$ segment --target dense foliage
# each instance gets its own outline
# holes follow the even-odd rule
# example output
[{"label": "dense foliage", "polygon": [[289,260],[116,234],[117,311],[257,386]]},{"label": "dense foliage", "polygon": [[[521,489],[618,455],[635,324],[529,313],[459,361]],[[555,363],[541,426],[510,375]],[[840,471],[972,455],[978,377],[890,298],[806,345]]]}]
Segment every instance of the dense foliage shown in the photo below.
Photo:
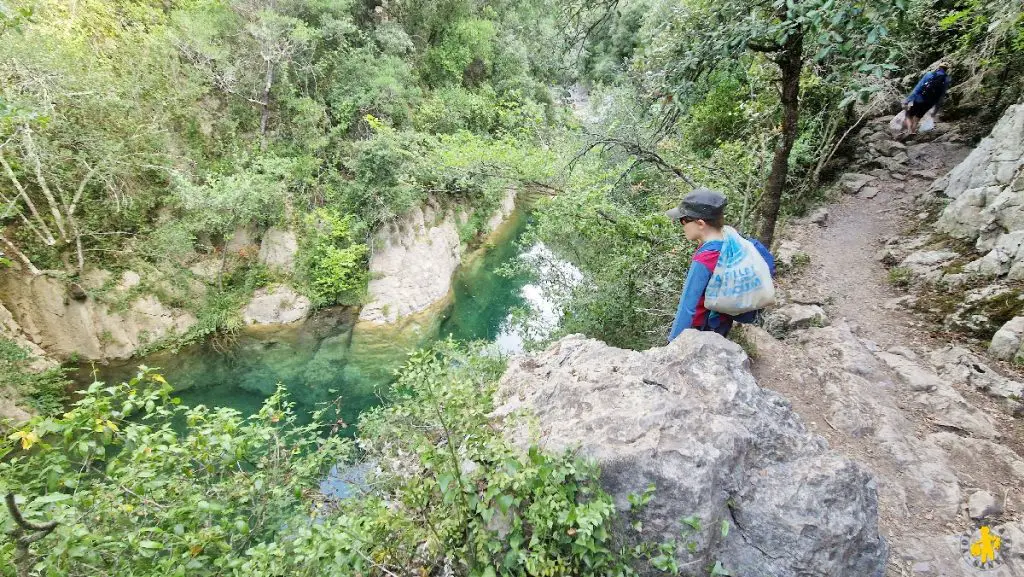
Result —
[{"label": "dense foliage", "polygon": [[[597,483],[597,468],[568,454],[547,456],[535,447],[525,451],[513,448],[490,423],[491,397],[504,362],[446,343],[411,356],[391,394],[390,404],[362,416],[358,446],[361,464],[352,464],[358,447],[334,434],[327,409],[316,414],[309,425],[298,425],[285,391],[279,388],[258,413],[244,419],[234,410],[178,406],[169,386],[159,374],[146,370],[127,383],[111,386],[94,383],[68,413],[58,417],[36,418],[11,434],[0,467],[0,492],[13,492],[27,522],[56,522],[56,527],[19,559],[22,574],[51,575],[434,575],[449,571],[471,575],[635,575],[635,568],[649,564],[672,571],[677,543],[630,545],[618,543],[610,530],[616,507]],[[15,575],[16,545],[7,539],[0,548],[3,575]],[[635,498],[637,508],[651,499],[651,491]],[[1,529],[14,530],[14,521],[7,515]]]},{"label": "dense foliage", "polygon": [[[510,187],[538,196],[527,241],[539,240],[582,271],[583,282],[566,286],[562,332],[580,332],[626,348],[664,344],[693,248],[661,213],[699,183],[729,196],[727,221],[746,233],[771,238],[776,225],[821,199],[847,138],[868,113],[885,113],[940,56],[953,63],[952,113],[992,120],[1024,91],[1024,8],[999,0],[788,1],[546,0],[166,0],[0,0],[0,274],[47,275],[81,285],[116,312],[144,293],[197,314],[198,322],[182,340],[195,342],[239,327],[241,308],[255,289],[275,283],[290,283],[319,306],[357,305],[365,299],[373,234],[423,202],[472,211],[459,233],[471,245]],[[593,466],[574,457],[512,447],[489,419],[501,360],[445,342],[411,356],[383,406],[362,415],[357,439],[341,439],[331,406],[300,426],[283,388],[250,418],[228,409],[178,406],[163,377],[145,370],[128,383],[94,384],[69,408],[58,401],[66,382],[59,368],[36,372],[28,352],[0,337],[0,379],[33,402],[41,415],[11,430],[0,452],[0,492],[9,493],[40,539],[30,543],[11,515],[2,518],[1,575],[632,575],[638,570],[676,572],[685,543],[621,542],[621,521]],[[269,229],[291,229],[299,238],[294,273],[269,269],[258,262],[256,240]],[[128,291],[113,290],[120,275],[92,275],[97,269],[138,272],[142,279]],[[653,497],[647,492],[630,500],[637,508]],[[693,570],[723,575],[720,566]]]},{"label": "dense foliage", "polygon": [[582,119],[581,149],[589,154],[576,160],[567,193],[543,202],[534,232],[561,256],[580,266],[586,278],[567,307],[563,332],[583,332],[616,345],[640,349],[665,343],[693,248],[658,216],[698,184],[721,190],[731,199],[726,221],[747,234],[771,240],[777,220],[799,215],[821,198],[842,160],[843,143],[867,115],[892,112],[926,67],[943,56],[954,65],[951,115],[982,112],[976,119],[978,134],[1024,91],[1019,85],[1024,11],[1018,3],[899,0],[895,2],[751,2],[744,0],[723,2],[638,0],[629,2],[574,2],[568,25],[582,58],[581,73],[591,86],[588,110]]},{"label": "dense foliage", "polygon": [[[232,238],[255,240],[269,226],[297,230],[307,260],[294,284],[320,305],[359,303],[365,290],[371,233],[429,199],[487,210],[530,168],[503,164],[511,147],[541,170],[552,161],[542,145],[554,139],[561,120],[546,85],[557,76],[558,53],[537,49],[553,37],[555,15],[542,0],[485,3],[396,1],[381,6],[345,1],[187,0],[158,4],[143,1],[67,3],[47,0],[4,0],[0,42],[0,240],[5,261],[29,274],[45,274],[88,285],[93,269],[138,271],[148,292],[174,285],[158,297],[166,304],[192,309],[203,320],[190,339],[236,324],[238,305],[254,288],[255,249]],[[333,233],[307,223],[310,213],[332,221]],[[481,217],[464,237],[472,241],[487,220]],[[103,287],[90,286],[98,299],[107,296]],[[225,302],[231,302],[236,313],[225,314]]]}]

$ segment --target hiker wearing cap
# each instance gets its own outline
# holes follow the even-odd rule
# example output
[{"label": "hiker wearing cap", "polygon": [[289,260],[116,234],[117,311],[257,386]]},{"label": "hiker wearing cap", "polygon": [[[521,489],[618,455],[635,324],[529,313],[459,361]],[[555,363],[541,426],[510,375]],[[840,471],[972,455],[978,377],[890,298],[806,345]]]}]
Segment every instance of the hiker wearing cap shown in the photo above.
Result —
[{"label": "hiker wearing cap", "polygon": [[932,107],[937,106],[946,93],[952,81],[948,73],[949,65],[945,62],[940,62],[934,71],[929,72],[921,78],[911,93],[905,100],[903,104],[905,112],[904,128],[911,135],[916,134],[921,119]]},{"label": "hiker wearing cap", "polygon": [[[668,218],[681,224],[686,238],[700,243],[693,255],[674,321],[669,336],[669,341],[674,340],[684,329],[691,328],[703,331],[713,331],[725,336],[730,330],[734,320],[741,322],[752,322],[760,311],[753,311],[734,317],[705,308],[705,292],[715,270],[725,239],[724,228],[724,215],[727,199],[722,193],[701,187],[687,194],[679,205],[665,213]],[[774,275],[774,260],[768,250],[756,239],[748,239],[760,254]]]}]

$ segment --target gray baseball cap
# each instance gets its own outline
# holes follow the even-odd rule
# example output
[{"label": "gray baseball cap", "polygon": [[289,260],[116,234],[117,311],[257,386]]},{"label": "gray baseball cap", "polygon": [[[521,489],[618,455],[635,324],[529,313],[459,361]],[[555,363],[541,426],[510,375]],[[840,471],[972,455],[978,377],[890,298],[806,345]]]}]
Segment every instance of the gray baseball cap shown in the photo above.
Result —
[{"label": "gray baseball cap", "polygon": [[700,187],[687,194],[676,208],[669,210],[665,214],[670,220],[678,220],[684,217],[695,219],[712,220],[721,217],[727,204],[727,199],[724,194],[704,187]]}]

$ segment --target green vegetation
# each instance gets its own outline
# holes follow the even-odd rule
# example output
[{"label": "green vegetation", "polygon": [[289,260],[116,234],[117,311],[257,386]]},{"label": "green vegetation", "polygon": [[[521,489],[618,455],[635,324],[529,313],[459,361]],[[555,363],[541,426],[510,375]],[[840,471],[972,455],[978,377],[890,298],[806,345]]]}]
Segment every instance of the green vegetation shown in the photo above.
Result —
[{"label": "green vegetation", "polygon": [[[118,1],[0,0],[0,274],[48,275],[76,285],[117,312],[146,294],[198,316],[188,333],[146,343],[147,350],[229,336],[241,326],[240,311],[255,289],[287,282],[320,306],[357,305],[365,299],[373,234],[423,203],[473,212],[458,231],[465,244],[477,244],[486,221],[511,187],[538,197],[526,241],[540,240],[584,273],[565,303],[561,333],[579,332],[625,348],[664,344],[693,248],[661,214],[699,183],[729,195],[728,223],[770,242],[778,220],[801,214],[818,201],[871,94],[906,92],[921,70],[940,56],[953,60],[954,112],[991,120],[1024,90],[1024,19],[1019,3],[972,0],[804,0],[763,4],[745,0],[479,1],[224,0]],[[282,389],[249,419],[227,409],[177,406],[163,377],[145,370],[129,383],[91,386],[69,410],[60,400],[67,382],[59,369],[33,373],[29,353],[0,337],[0,378],[32,402],[41,414],[11,433],[0,450],[0,491],[11,491],[28,521],[57,525],[35,544],[0,541],[0,575],[461,575],[634,575],[638,571],[725,573],[721,566],[680,568],[677,561],[702,530],[699,518],[683,520],[693,530],[665,543],[646,543],[610,529],[623,525],[592,464],[562,455],[513,448],[488,419],[502,361],[446,342],[411,355],[385,405],[362,415],[357,440],[340,438],[328,407],[300,426]],[[270,228],[291,230],[299,239],[294,273],[259,264],[258,239]],[[319,489],[331,468],[351,466],[371,476],[354,499],[335,498]],[[571,111],[554,94],[577,83],[588,92],[586,110]],[[1001,322],[1014,309],[1001,295],[978,306]],[[649,491],[630,500],[635,512],[654,497]],[[889,271],[895,284],[910,282],[906,270]],[[15,520],[5,515],[0,530],[15,531]]]},{"label": "green vegetation", "polygon": [[577,3],[568,27],[580,33],[569,38],[583,55],[582,75],[593,85],[590,99],[596,111],[582,138],[585,156],[575,158],[562,195],[542,201],[533,234],[583,271],[586,279],[568,304],[562,333],[581,332],[619,346],[640,349],[663,343],[675,311],[692,248],[657,215],[673,205],[696,183],[721,190],[731,199],[726,219],[743,233],[771,240],[777,219],[802,214],[823,197],[824,183],[841,165],[844,147],[862,117],[862,105],[868,98],[908,92],[921,70],[942,56],[953,62],[952,104],[956,114],[983,109],[980,131],[1024,91],[1020,85],[1022,7],[1005,3],[961,2],[940,5],[914,0],[891,2],[796,2],[762,5],[742,0],[710,3],[642,0],[620,3],[618,12],[608,12],[606,3]]},{"label": "green vegetation", "polygon": [[[22,574],[99,575],[384,575],[412,570],[433,575],[447,565],[461,575],[636,575],[636,568],[651,566],[678,573],[673,553],[683,542],[624,546],[613,537],[614,504],[597,483],[597,468],[570,454],[546,455],[535,448],[516,450],[487,422],[496,382],[504,362],[444,342],[410,357],[391,395],[390,404],[362,416],[357,449],[369,478],[350,487],[358,496],[345,500],[320,492],[319,483],[332,467],[352,463],[357,453],[354,441],[336,436],[326,410],[316,414],[310,425],[298,426],[284,390],[279,389],[258,413],[244,420],[235,410],[178,406],[162,376],[149,371],[117,386],[92,385],[70,411],[59,417],[37,417],[10,435],[0,466],[0,492],[15,491],[21,512],[30,522],[56,522],[56,528],[21,558]],[[0,547],[4,575],[14,575],[15,544],[6,539]],[[651,500],[654,488],[632,498],[636,512]],[[700,532],[700,519],[690,518],[685,538]],[[3,531],[13,530],[13,520],[5,515]]]},{"label": "green vegetation", "polygon": [[[0,234],[5,261],[30,274],[47,274],[78,283],[97,269],[138,271],[143,281],[126,296],[94,285],[88,288],[128,307],[136,295],[155,294],[167,305],[191,310],[204,321],[192,336],[198,338],[237,326],[237,310],[256,285],[246,271],[256,266],[254,248],[229,242],[244,235],[250,243],[271,226],[296,230],[303,252],[297,278],[276,279],[294,284],[319,306],[360,303],[367,280],[367,246],[373,231],[429,199],[487,211],[510,185],[553,171],[549,145],[563,125],[545,86],[556,78],[557,55],[536,48],[553,39],[556,14],[542,1],[484,4],[456,0],[438,5],[413,1],[391,2],[385,11],[366,3],[289,0],[283,2],[198,0],[166,4],[93,2],[72,6],[49,0],[4,0],[0,41],[6,47],[0,61]],[[474,239],[484,218],[466,236]]]},{"label": "green vegetation", "polygon": [[31,408],[41,413],[53,413],[60,409],[65,396],[65,390],[69,383],[60,367],[54,367],[36,371],[32,367],[35,357],[11,339],[0,336],[0,384],[11,389],[27,401]]}]

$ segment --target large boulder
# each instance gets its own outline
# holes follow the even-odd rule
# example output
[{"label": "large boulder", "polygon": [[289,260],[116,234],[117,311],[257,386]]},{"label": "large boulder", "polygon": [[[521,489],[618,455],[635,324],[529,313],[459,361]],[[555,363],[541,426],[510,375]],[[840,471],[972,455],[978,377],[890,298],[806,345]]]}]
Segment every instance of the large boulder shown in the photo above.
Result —
[{"label": "large boulder", "polygon": [[989,352],[992,356],[1001,360],[1009,361],[1018,358],[1024,362],[1024,316],[1018,316],[1005,323],[994,335],[989,347]]},{"label": "large boulder", "polygon": [[936,186],[942,186],[944,193],[951,198],[957,198],[966,191],[987,186],[1004,186],[1010,184],[1016,174],[1024,164],[1024,105],[1015,105],[1007,109],[988,137],[984,138],[980,144]]},{"label": "large boulder", "polygon": [[869,183],[877,180],[875,176],[858,173],[845,173],[840,178],[840,186],[843,192],[847,194],[856,194]]},{"label": "large boulder", "polygon": [[[652,482],[656,488],[654,500],[638,513],[646,540],[677,537],[684,528],[682,519],[695,515],[703,522],[694,553],[678,552],[680,562],[692,567],[708,567],[717,559],[732,575],[834,575],[881,576],[885,570],[886,547],[877,530],[876,480],[865,468],[830,451],[822,439],[809,433],[783,397],[759,387],[750,372],[748,359],[739,346],[713,333],[686,331],[669,345],[642,352],[619,349],[576,335],[563,338],[542,354],[514,359],[499,386],[497,418],[519,411],[529,416],[509,421],[505,432],[519,447],[535,441],[548,450],[576,449],[600,463],[602,484],[614,497],[619,510],[628,510],[630,493],[641,493]],[[625,521],[616,531],[628,543],[637,536]],[[723,538],[723,521],[732,529]]]}]

